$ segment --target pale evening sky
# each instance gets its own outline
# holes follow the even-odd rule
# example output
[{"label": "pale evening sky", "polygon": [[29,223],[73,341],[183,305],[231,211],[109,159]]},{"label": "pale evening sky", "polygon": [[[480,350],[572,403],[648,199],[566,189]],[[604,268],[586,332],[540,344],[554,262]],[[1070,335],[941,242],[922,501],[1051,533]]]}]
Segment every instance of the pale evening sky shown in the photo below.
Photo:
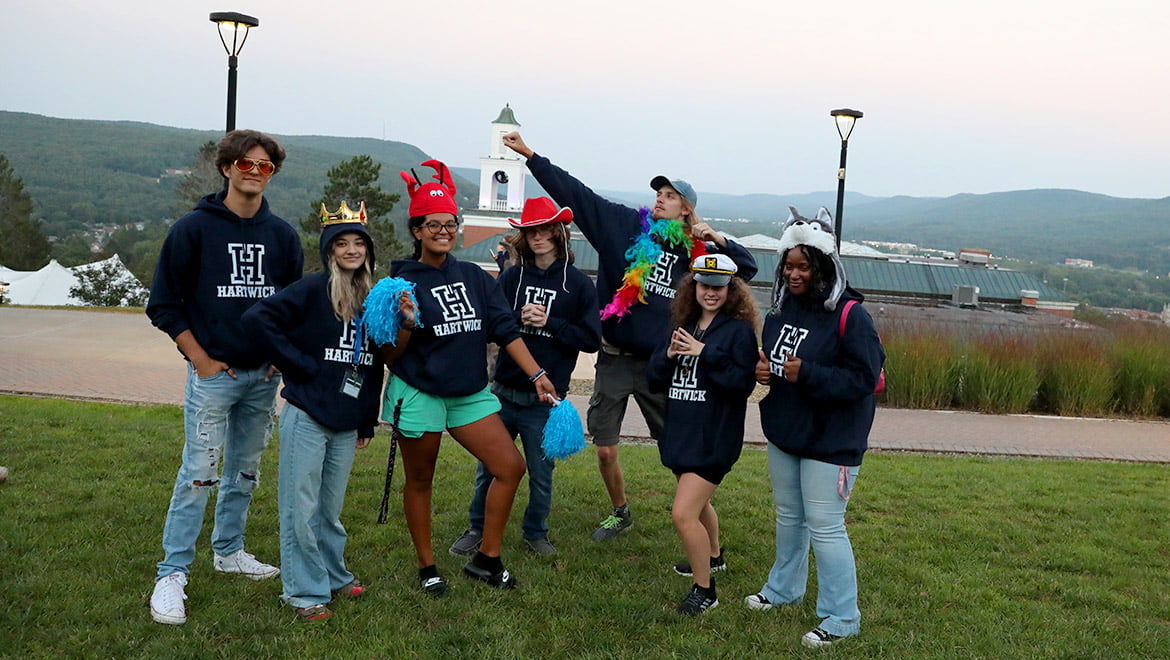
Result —
[{"label": "pale evening sky", "polygon": [[218,129],[224,125],[227,59],[208,13],[235,10],[261,19],[240,56],[238,125],[270,132],[382,138],[407,142],[452,165],[475,167],[488,148],[489,122],[510,102],[529,144],[595,188],[640,191],[655,173],[686,178],[700,191],[732,193],[799,193],[835,189],[840,142],[828,110],[847,106],[864,111],[850,140],[847,189],[872,195],[941,196],[1036,188],[1072,188],[1116,196],[1158,198],[1170,195],[1166,163],[1170,140],[1160,115],[1170,104],[1165,26],[1170,25],[1170,3],[1163,0],[1032,0],[837,2],[597,0],[583,4],[530,0],[425,2],[256,0],[162,2],[155,0],[7,0],[0,12],[7,30],[0,44],[0,109],[60,117],[140,121],[185,128]]}]

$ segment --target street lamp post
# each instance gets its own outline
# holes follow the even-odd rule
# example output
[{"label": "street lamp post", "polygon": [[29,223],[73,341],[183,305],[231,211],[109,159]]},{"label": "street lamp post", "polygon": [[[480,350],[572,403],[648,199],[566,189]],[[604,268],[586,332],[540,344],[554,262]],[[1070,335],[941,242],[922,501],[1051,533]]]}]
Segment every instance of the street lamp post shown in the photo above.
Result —
[{"label": "street lamp post", "polygon": [[842,220],[846,170],[847,147],[849,137],[857,119],[863,117],[863,112],[845,108],[832,110],[830,114],[835,120],[838,132],[841,139],[840,164],[838,172],[838,187],[836,209],[836,240],[838,253],[840,253],[840,245],[842,237]]},{"label": "street lamp post", "polygon": [[226,132],[230,132],[235,129],[237,73],[238,56],[242,49],[251,28],[258,27],[260,21],[256,18],[236,12],[212,12],[209,19],[218,25],[219,34],[225,49],[228,54],[228,82]]}]

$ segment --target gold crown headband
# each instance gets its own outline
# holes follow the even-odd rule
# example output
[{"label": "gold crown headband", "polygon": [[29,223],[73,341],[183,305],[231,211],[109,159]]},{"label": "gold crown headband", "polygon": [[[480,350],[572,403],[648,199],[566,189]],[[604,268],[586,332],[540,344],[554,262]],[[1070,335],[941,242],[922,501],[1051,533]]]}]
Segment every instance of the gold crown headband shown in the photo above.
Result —
[{"label": "gold crown headband", "polygon": [[365,206],[363,200],[360,204],[359,210],[355,212],[349,208],[346,201],[342,201],[339,209],[335,212],[329,212],[323,202],[321,206],[321,226],[324,227],[336,224],[352,223],[367,225],[367,215]]}]

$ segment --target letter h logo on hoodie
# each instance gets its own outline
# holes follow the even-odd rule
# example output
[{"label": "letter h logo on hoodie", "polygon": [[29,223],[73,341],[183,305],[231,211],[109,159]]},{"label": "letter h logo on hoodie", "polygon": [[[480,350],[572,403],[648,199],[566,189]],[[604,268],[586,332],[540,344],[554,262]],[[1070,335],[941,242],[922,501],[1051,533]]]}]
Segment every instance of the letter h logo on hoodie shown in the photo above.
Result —
[{"label": "letter h logo on hoodie", "polygon": [[540,305],[545,308],[545,313],[551,316],[551,307],[557,296],[557,291],[538,287],[528,286],[525,290],[525,300],[526,304],[530,303]]},{"label": "letter h logo on hoodie", "polygon": [[775,375],[783,375],[782,365],[786,360],[785,353],[795,355],[800,345],[809,333],[808,329],[796,327],[786,323],[781,329],[778,338],[769,355],[769,371]]},{"label": "letter h logo on hoodie", "polygon": [[698,385],[697,370],[698,356],[684,355],[680,356],[673,376],[671,385],[677,388],[692,389],[697,389]]},{"label": "letter h logo on hoodie", "polygon": [[467,295],[465,283],[460,282],[438,286],[431,289],[432,294],[441,307],[444,321],[448,322],[475,318],[476,312]]},{"label": "letter h logo on hoodie", "polygon": [[228,243],[227,247],[232,263],[232,271],[229,282],[234,285],[262,285],[266,284],[263,261],[265,252],[265,244]]}]

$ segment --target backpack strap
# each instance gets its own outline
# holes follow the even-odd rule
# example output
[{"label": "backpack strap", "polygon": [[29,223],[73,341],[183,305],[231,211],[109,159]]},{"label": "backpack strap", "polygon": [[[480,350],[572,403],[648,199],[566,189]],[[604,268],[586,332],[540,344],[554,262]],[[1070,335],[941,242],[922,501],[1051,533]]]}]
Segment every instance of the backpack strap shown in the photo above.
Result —
[{"label": "backpack strap", "polygon": [[839,337],[843,338],[845,334],[846,322],[851,308],[856,304],[856,300],[850,299],[845,302],[840,316],[838,333]]}]

